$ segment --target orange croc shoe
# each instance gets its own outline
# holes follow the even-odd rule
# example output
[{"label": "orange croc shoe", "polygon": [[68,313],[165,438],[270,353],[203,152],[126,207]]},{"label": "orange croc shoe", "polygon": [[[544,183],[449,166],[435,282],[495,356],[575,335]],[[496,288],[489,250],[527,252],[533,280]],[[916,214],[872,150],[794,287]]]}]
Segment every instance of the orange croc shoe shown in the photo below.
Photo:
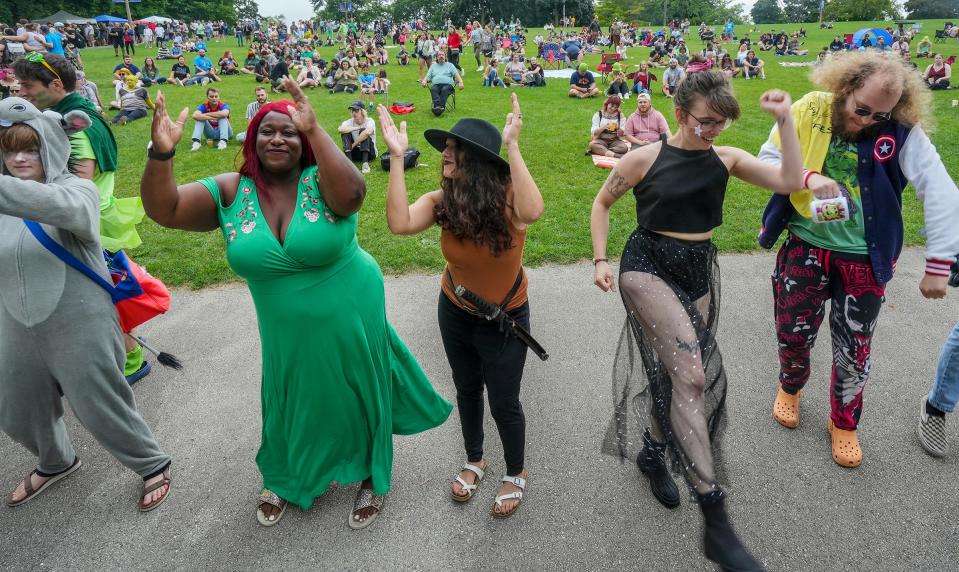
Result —
[{"label": "orange croc shoe", "polygon": [[833,422],[830,417],[828,424],[828,429],[831,437],[832,447],[832,455],[835,462],[843,467],[854,468],[859,466],[862,462],[863,454],[857,438],[857,434],[855,430],[844,430],[835,427]]},{"label": "orange croc shoe", "polygon": [[794,395],[786,393],[780,385],[773,407],[773,416],[776,421],[783,426],[790,429],[795,429],[798,425],[800,420],[799,407],[801,391]]}]

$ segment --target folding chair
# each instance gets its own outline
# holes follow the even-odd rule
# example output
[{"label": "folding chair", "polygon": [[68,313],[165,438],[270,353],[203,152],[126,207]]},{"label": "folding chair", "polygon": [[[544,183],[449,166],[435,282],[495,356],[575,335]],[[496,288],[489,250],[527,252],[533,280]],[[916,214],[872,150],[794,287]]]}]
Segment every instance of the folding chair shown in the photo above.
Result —
[{"label": "folding chair", "polygon": [[456,88],[455,86],[449,98],[446,100],[445,111],[449,112],[450,111],[455,111],[456,107]]},{"label": "folding chair", "polygon": [[561,48],[557,43],[544,43],[540,57],[545,60],[547,64],[546,67],[548,68],[552,66],[555,69],[561,69],[564,63],[564,59]]},{"label": "folding chair", "polygon": [[848,47],[853,45],[853,39],[854,35],[852,34],[845,34],[844,37],[844,45]]},{"label": "folding chair", "polygon": [[621,60],[621,55],[618,53],[603,53],[601,57],[601,62],[595,69],[603,75],[601,77],[604,83],[607,81],[607,76],[612,70],[613,65]]}]

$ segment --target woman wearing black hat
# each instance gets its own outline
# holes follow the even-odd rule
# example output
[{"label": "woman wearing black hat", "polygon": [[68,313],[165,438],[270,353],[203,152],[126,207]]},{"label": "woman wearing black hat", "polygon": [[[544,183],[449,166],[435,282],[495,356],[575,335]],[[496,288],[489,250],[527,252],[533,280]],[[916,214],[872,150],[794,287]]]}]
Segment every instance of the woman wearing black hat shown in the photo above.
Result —
[{"label": "woman wearing black hat", "polygon": [[[442,176],[439,190],[427,193],[409,205],[403,167],[408,141],[405,121],[397,128],[385,107],[378,108],[383,140],[389,148],[391,166],[387,199],[387,223],[394,234],[414,235],[437,224],[441,227],[440,246],[447,263],[443,276],[438,312],[441,335],[453,375],[468,462],[452,484],[452,499],[461,502],[470,500],[490,465],[483,456],[483,392],[486,387],[491,412],[503,444],[506,472],[492,510],[493,517],[511,517],[522,501],[527,475],[524,465],[525,419],[518,395],[528,348],[516,338],[506,336],[496,323],[479,316],[474,306],[459,298],[454,289],[461,285],[504,310],[523,327],[530,328],[526,276],[521,262],[528,224],[535,222],[543,212],[543,199],[522,158],[518,143],[523,117],[515,94],[511,95],[513,112],[508,114],[502,136],[492,124],[480,119],[462,119],[449,131],[430,129],[424,135],[431,145],[442,152]],[[498,155],[504,142],[509,160]]]}]

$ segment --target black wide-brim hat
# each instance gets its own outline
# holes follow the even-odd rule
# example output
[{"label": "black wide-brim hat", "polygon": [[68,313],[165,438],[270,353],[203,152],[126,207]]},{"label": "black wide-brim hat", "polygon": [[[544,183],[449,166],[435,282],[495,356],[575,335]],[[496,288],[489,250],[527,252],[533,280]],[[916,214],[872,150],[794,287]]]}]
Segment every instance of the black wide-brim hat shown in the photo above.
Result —
[{"label": "black wide-brim hat", "polygon": [[424,136],[428,143],[440,152],[444,151],[446,147],[446,140],[450,138],[454,139],[480,154],[484,158],[501,166],[509,166],[508,161],[499,155],[502,145],[502,139],[499,130],[489,122],[481,119],[471,118],[466,118],[458,121],[449,131],[438,129],[429,129],[424,132]]}]

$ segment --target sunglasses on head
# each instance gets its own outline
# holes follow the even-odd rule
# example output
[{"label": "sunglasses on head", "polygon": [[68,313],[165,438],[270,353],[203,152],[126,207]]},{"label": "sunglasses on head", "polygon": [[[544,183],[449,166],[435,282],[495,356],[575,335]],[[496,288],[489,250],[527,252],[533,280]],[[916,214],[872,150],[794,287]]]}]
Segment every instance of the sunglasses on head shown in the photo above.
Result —
[{"label": "sunglasses on head", "polygon": [[45,61],[43,54],[40,52],[35,51],[26,56],[27,61],[34,63],[39,63],[49,71],[59,80],[63,83],[63,81],[59,75],[52,67],[49,63]]}]

